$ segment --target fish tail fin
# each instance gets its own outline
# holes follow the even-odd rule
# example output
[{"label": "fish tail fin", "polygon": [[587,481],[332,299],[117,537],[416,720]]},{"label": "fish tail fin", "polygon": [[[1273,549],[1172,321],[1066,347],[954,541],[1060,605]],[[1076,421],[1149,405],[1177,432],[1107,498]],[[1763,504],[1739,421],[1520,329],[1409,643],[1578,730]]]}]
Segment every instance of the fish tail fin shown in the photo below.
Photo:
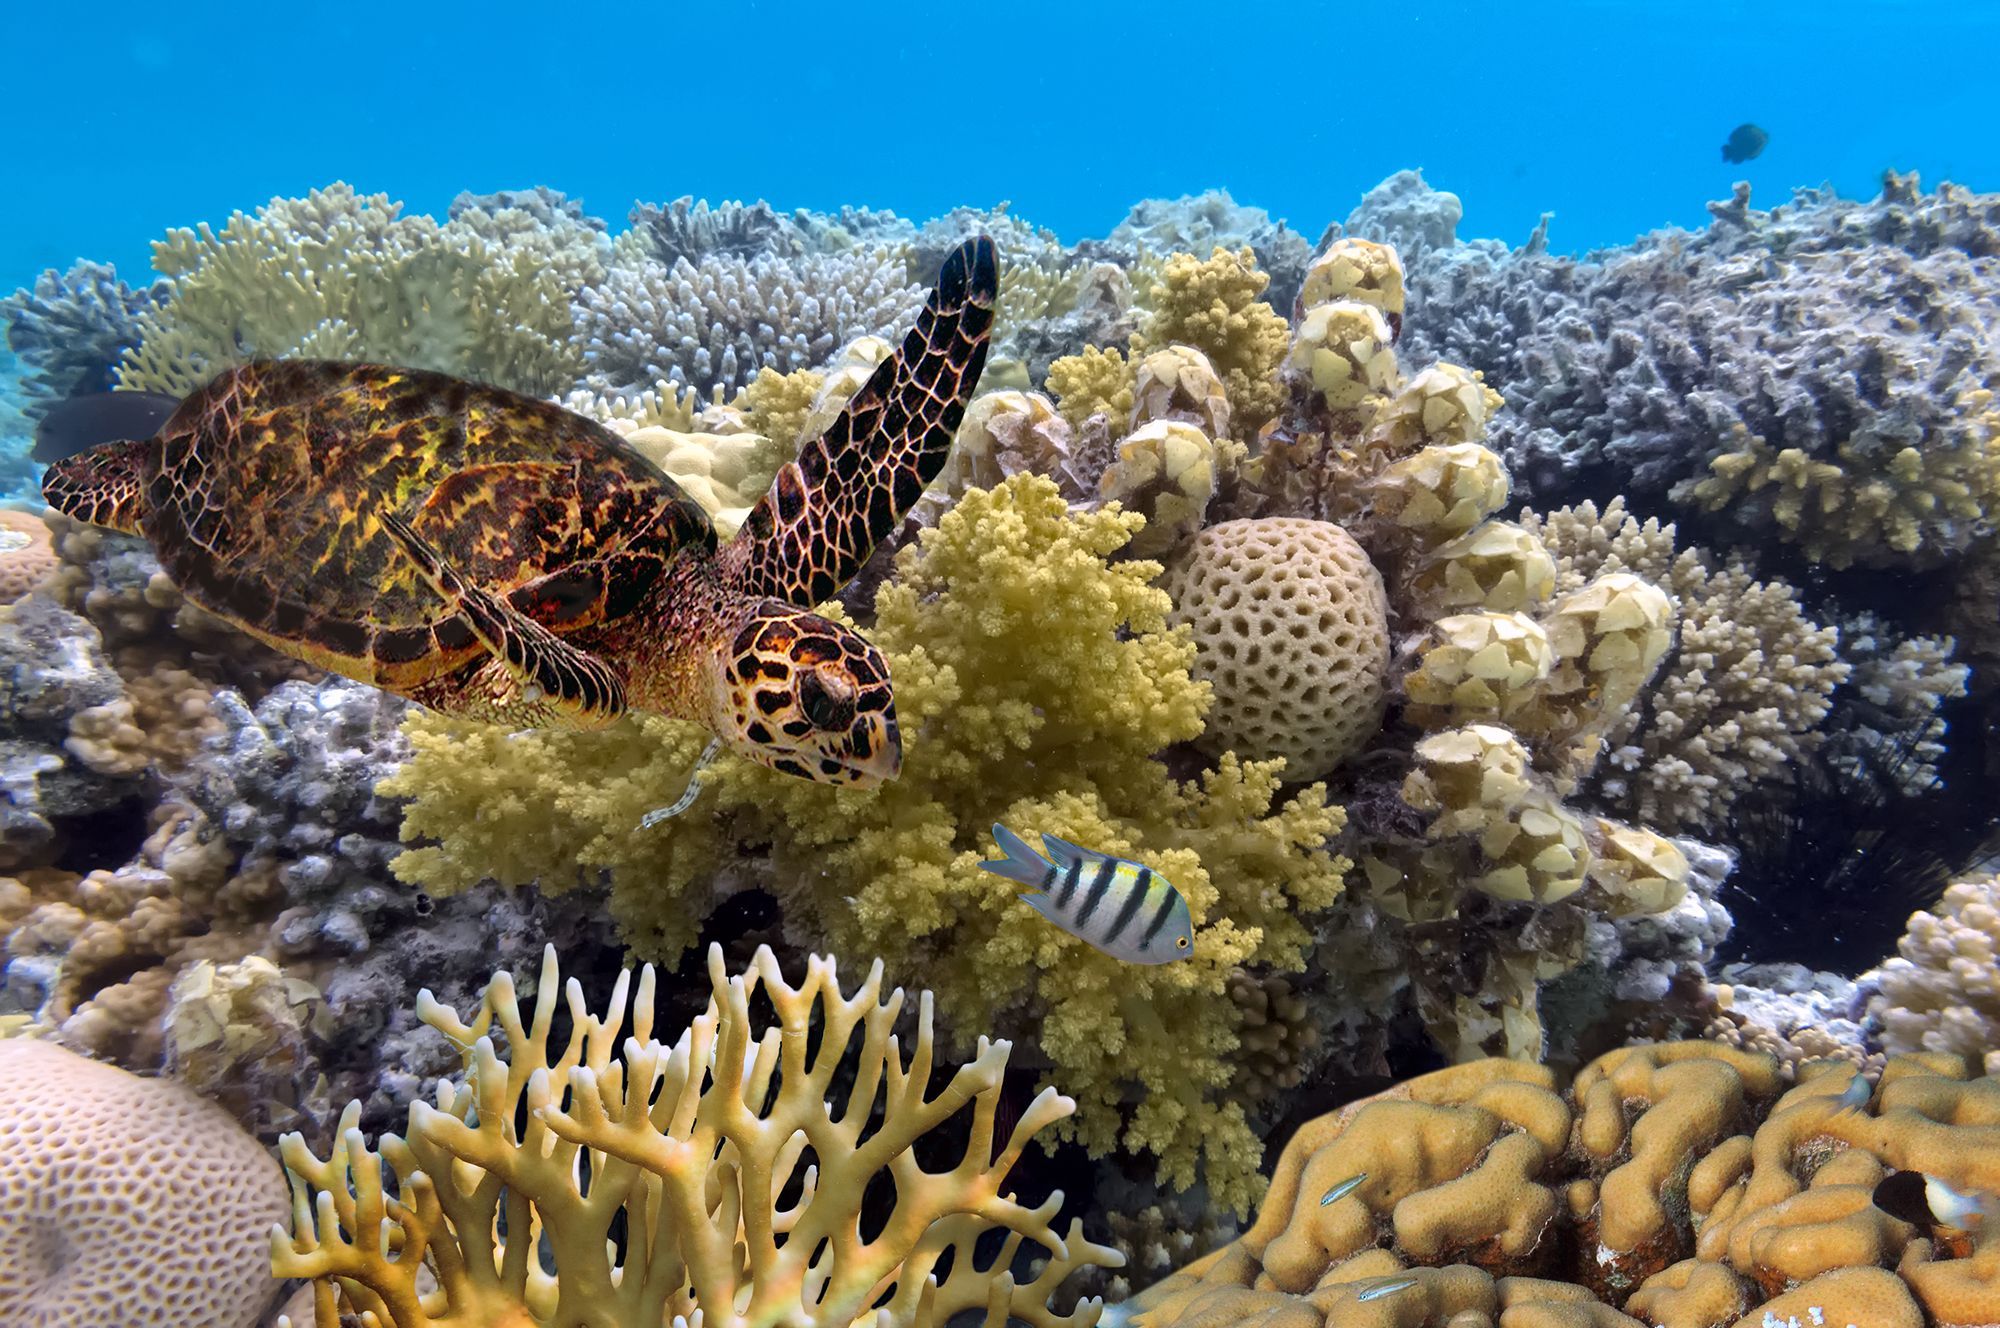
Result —
[{"label": "fish tail fin", "polygon": [[993,840],[1006,856],[1002,859],[983,861],[978,865],[983,869],[1017,883],[1039,889],[1051,870],[1051,865],[1015,834],[1003,825],[996,823],[992,827]]},{"label": "fish tail fin", "polygon": [[50,506],[79,521],[138,536],[145,513],[146,472],[157,443],[152,440],[109,442],[50,465],[43,478],[43,496]]}]

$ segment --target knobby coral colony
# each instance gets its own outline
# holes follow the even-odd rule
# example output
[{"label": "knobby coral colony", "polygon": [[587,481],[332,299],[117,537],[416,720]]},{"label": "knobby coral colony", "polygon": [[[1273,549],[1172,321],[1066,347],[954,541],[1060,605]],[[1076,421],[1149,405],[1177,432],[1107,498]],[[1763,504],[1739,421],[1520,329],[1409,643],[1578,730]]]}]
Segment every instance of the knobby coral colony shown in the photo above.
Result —
[{"label": "knobby coral colony", "polygon": [[[1971,795],[1960,713],[1990,699],[1993,427],[1987,361],[2000,201],[1892,177],[1879,200],[1717,205],[1715,226],[1582,261],[1457,238],[1458,201],[1405,172],[1317,246],[1224,195],[1141,205],[1110,237],[1071,248],[1008,214],[962,209],[919,228],[884,212],[641,206],[621,235],[549,190],[460,198],[442,225],[340,185],[163,240],[148,291],[86,264],[0,306],[38,402],[106,383],[182,394],[246,355],[383,361],[560,399],[633,474],[665,473],[724,541],[769,538],[759,500],[860,455],[871,389],[946,254],[982,230],[1002,252],[990,361],[933,484],[838,570],[853,581],[818,612],[878,654],[893,683],[903,761],[886,783],[822,785],[726,752],[700,772],[691,811],[648,825],[691,784],[709,734],[686,720],[630,712],[597,731],[486,725],[416,707],[247,643],[132,538],[62,518],[0,521],[0,872],[5,1025],[168,1080],[149,1085],[72,1058],[0,1082],[0,1184],[88,1152],[79,1194],[121,1184],[128,1114],[186,1119],[187,1152],[160,1185],[234,1186],[215,1223],[139,1232],[96,1205],[0,1205],[0,1321],[109,1322],[125,1311],[124,1258],[169,1269],[172,1296],[210,1278],[223,1328],[270,1321],[257,1226],[284,1209],[275,1169],[227,1120],[281,1145],[294,1196],[267,1257],[301,1288],[291,1322],[417,1324],[938,1323],[960,1310],[1086,1328],[1096,1304],[1053,1310],[1063,1279],[1118,1295],[1188,1265],[1120,1313],[1155,1328],[1263,1319],[1416,1328],[1994,1323],[1994,1238],[1912,1225],[1869,1201],[1888,1172],[1923,1170],[1967,1195],[2000,1191],[2000,1130],[1993,876],[1969,869],[1941,898],[1867,879],[1912,918],[1893,959],[1857,978],[1762,967],[1714,973],[1733,838],[1813,811],[1789,783],[1893,810]],[[1117,855],[1174,882],[1194,924],[1187,960],[1135,968],[1046,923],[980,868],[996,822]],[[1001,1190],[1013,1174],[1033,1194],[1072,1176],[1108,1211],[1130,1262]],[[1962,595],[1896,596],[1853,569],[1953,567]],[[1316,1120],[1345,1096],[1438,1058],[1462,1062]],[[89,1247],[103,1276],[62,1276],[47,1251]],[[891,980],[927,987],[908,1043]],[[612,976],[618,946],[682,976]],[[1781,908],[1819,903],[1797,865]],[[848,995],[819,951],[870,975]],[[1604,1048],[1705,1030],[1716,1042]],[[1266,1183],[1263,1140],[1291,1137]]]}]

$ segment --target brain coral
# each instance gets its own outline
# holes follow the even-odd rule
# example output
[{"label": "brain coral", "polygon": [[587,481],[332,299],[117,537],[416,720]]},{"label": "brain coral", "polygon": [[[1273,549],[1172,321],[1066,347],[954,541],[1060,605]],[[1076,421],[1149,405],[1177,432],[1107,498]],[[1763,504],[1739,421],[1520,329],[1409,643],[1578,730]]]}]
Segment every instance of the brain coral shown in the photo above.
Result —
[{"label": "brain coral", "polygon": [[38,518],[28,513],[10,510],[0,510],[0,605],[11,603],[31,590],[54,571],[58,561],[53,549],[49,528]]},{"label": "brain coral", "polygon": [[1214,683],[1216,699],[1200,742],[1211,750],[1234,750],[1250,759],[1286,758],[1288,780],[1319,779],[1374,735],[1382,719],[1389,645],[1386,598],[1381,578],[1362,547],[1337,524],[1281,517],[1230,521],[1208,528],[1193,540],[1165,578],[1175,606],[1173,621],[1191,626],[1198,647],[1193,676]]},{"label": "brain coral", "polygon": [[1625,1048],[1598,1058],[1562,1093],[1546,1067],[1485,1059],[1425,1076],[1302,1126],[1279,1160],[1263,1212],[1239,1241],[1200,1260],[1129,1302],[1127,1320],[1141,1328],[1313,1328],[1692,1328],[1748,1328],[1785,1323],[1956,1328],[1993,1323],[2000,1314],[2000,1245],[1929,1238],[1872,1206],[1872,1188],[1894,1167],[1928,1171],[1965,1190],[2000,1187],[2000,1081],[1968,1078],[1965,1064],[1944,1055],[1891,1060],[1867,1105],[1844,1107],[1851,1067],[1823,1065],[1784,1095],[1774,1059],[1696,1042]]},{"label": "brain coral", "polygon": [[266,1232],[286,1214],[286,1189],[277,1165],[224,1111],[171,1081],[140,1078],[45,1043],[18,1038],[0,1042],[0,1323],[49,1328],[92,1328],[145,1323],[201,1324],[206,1328],[248,1328],[259,1323],[276,1289],[267,1258]]}]

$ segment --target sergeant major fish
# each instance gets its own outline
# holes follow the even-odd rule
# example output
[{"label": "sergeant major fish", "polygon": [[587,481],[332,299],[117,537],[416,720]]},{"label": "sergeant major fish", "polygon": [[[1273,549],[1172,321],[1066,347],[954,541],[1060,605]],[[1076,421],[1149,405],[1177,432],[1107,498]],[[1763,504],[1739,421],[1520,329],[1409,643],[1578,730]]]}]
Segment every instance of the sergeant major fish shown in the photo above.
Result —
[{"label": "sergeant major fish", "polygon": [[1985,1192],[1961,1192],[1935,1177],[1914,1170],[1898,1170],[1882,1181],[1872,1193],[1874,1206],[1930,1234],[1943,1229],[1984,1235],[1997,1225],[1994,1219],[2000,1215],[2000,1196]]},{"label": "sergeant major fish", "polygon": [[1086,849],[1045,833],[1041,838],[1049,857],[1045,859],[1002,824],[992,826],[993,839],[1006,857],[980,863],[982,869],[1033,889],[1019,897],[1055,925],[1111,956],[1135,964],[1160,965],[1190,956],[1192,946],[1192,921],[1187,903],[1171,883],[1144,865]]}]

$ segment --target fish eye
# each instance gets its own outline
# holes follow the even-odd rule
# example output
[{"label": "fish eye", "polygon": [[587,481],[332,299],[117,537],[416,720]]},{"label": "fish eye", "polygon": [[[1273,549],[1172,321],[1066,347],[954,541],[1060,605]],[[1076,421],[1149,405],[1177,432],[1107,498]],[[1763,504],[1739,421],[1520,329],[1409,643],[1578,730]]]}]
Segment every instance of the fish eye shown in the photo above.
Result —
[{"label": "fish eye", "polygon": [[1185,949],[1189,947],[1190,943],[1190,938],[1183,936],[1177,939],[1177,947],[1181,949]]}]

